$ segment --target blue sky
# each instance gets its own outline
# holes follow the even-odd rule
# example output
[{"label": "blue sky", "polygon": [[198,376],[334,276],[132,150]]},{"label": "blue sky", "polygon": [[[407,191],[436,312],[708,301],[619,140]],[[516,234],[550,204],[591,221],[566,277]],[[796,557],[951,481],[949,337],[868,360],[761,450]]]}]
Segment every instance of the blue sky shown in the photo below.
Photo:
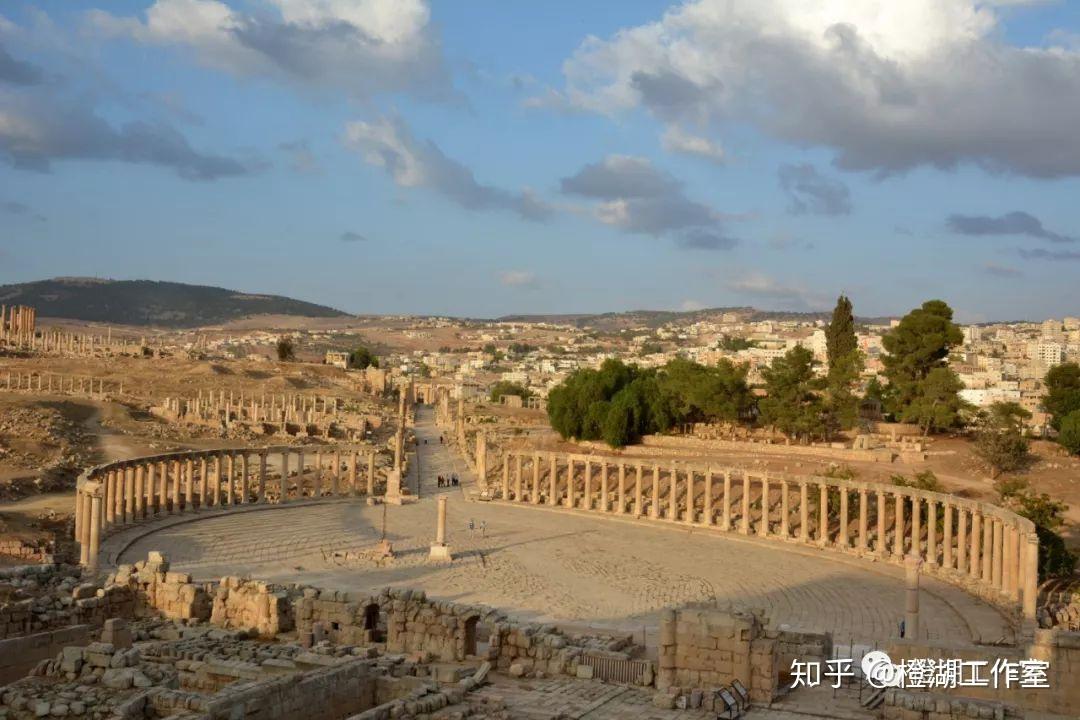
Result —
[{"label": "blue sky", "polygon": [[933,296],[948,300],[965,321],[1080,315],[1080,136],[1080,2],[760,0],[608,3],[383,0],[184,0],[11,2],[0,5],[0,284],[64,275],[165,279],[290,295],[364,313],[437,313],[473,316],[751,305],[767,309],[824,309],[846,291],[860,314],[899,314]]}]

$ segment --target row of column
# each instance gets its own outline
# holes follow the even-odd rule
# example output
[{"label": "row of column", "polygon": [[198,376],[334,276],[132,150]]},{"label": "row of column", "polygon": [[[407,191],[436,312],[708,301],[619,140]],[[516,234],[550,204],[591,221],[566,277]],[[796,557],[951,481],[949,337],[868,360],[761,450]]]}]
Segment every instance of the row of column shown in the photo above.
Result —
[{"label": "row of column", "polygon": [[[76,493],[75,538],[81,545],[80,561],[85,566],[96,569],[101,537],[118,528],[133,524],[149,517],[253,503],[288,503],[291,498],[375,495],[375,451],[355,449],[289,448],[200,451],[122,461],[95,469],[80,482]],[[279,471],[274,478],[268,470],[271,459],[278,459]],[[361,485],[361,473],[365,474],[365,482]]]},{"label": "row of column", "polygon": [[500,498],[510,501],[581,509],[697,525],[900,560],[912,556],[925,561],[928,568],[971,579],[994,597],[1021,603],[1026,617],[1034,617],[1037,588],[1038,538],[1031,523],[998,507],[943,495],[875,484],[859,484],[813,477],[778,477],[754,471],[656,463],[629,463],[620,460],[552,453],[507,451],[503,457]]},{"label": "row of column", "polygon": [[[9,371],[6,375],[4,388],[8,390],[26,390],[47,393],[54,392],[91,395],[105,395],[105,383],[104,379],[87,376],[63,375],[48,373],[13,373]],[[118,391],[122,393],[122,382]]]},{"label": "row of column", "polygon": [[28,306],[14,306],[0,305],[0,340],[21,346],[32,346],[35,335],[36,315],[36,309]]}]

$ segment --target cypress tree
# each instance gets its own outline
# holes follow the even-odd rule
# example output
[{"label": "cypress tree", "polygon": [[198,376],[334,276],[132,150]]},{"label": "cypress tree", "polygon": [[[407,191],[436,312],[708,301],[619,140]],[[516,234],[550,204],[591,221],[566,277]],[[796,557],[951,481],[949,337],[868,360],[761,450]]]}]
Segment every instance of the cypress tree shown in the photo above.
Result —
[{"label": "cypress tree", "polygon": [[838,299],[833,312],[831,321],[826,331],[826,340],[828,368],[831,372],[839,362],[857,349],[852,303],[845,295],[841,295]]}]

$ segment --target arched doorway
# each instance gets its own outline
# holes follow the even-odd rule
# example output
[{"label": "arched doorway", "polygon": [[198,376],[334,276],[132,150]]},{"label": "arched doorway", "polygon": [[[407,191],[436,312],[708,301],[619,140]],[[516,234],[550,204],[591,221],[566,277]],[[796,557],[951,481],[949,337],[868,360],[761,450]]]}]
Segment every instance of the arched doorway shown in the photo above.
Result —
[{"label": "arched doorway", "polygon": [[465,621],[464,632],[464,656],[477,656],[477,627],[480,617],[475,615],[470,617]]}]

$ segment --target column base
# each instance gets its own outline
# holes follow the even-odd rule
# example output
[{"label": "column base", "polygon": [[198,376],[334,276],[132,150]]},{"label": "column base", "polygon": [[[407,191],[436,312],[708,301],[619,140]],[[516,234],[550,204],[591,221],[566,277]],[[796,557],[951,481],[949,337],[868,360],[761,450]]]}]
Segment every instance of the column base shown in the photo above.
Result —
[{"label": "column base", "polygon": [[451,562],[453,559],[449,545],[433,543],[430,547],[429,560],[439,562]]}]

